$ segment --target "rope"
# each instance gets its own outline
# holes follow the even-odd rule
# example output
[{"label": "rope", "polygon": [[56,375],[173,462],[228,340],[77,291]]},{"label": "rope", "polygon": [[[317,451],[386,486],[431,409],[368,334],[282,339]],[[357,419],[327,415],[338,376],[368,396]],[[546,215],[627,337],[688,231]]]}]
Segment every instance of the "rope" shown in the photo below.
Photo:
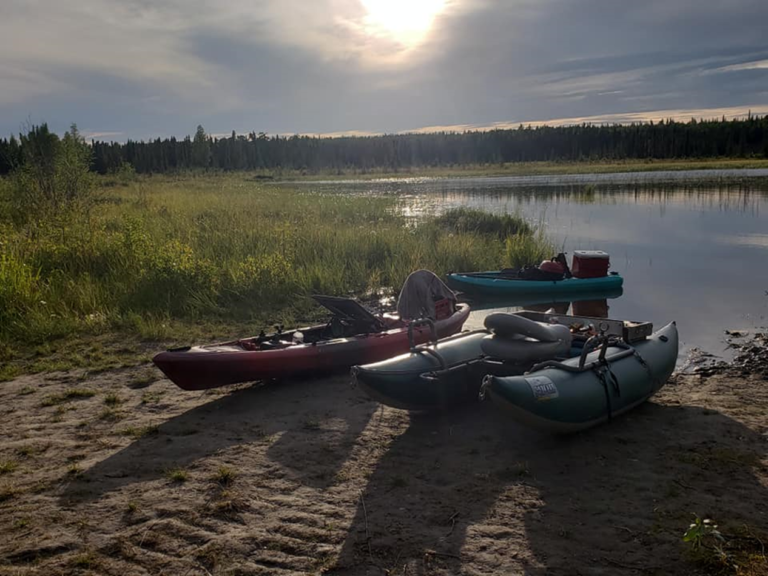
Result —
[{"label": "rope", "polygon": [[653,372],[648,364],[636,349],[634,349],[634,355],[642,366],[647,372],[650,378],[652,388],[651,393],[661,387],[661,382],[654,376]]}]

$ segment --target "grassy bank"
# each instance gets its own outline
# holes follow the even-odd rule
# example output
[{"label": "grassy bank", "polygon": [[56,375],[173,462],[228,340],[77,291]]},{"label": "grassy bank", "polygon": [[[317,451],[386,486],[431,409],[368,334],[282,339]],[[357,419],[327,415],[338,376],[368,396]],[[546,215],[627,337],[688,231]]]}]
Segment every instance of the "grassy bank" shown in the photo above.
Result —
[{"label": "grassy bank", "polygon": [[388,168],[364,170],[323,171],[315,173],[288,170],[257,173],[255,178],[281,180],[371,179],[381,178],[511,176],[584,174],[656,171],[752,169],[768,169],[768,159],[724,159],[649,160],[645,159],[631,159],[618,161],[540,162],[526,162],[480,165],[432,166],[415,167],[394,171]]},{"label": "grassy bank", "polygon": [[[311,194],[263,186],[240,175],[178,179],[151,178],[100,188],[98,205],[90,215],[13,225],[8,208],[0,216],[0,359],[5,366],[0,376],[6,378],[30,363],[42,369],[54,351],[66,356],[67,347],[55,343],[79,338],[83,343],[96,336],[110,342],[151,340],[178,341],[240,333],[274,323],[288,324],[310,319],[316,312],[307,294],[357,295],[382,287],[399,287],[409,272],[424,267],[439,273],[525,264],[550,256],[554,247],[519,219],[460,210],[413,226],[398,212],[398,199]],[[98,350],[69,355],[69,362],[93,367]]]}]

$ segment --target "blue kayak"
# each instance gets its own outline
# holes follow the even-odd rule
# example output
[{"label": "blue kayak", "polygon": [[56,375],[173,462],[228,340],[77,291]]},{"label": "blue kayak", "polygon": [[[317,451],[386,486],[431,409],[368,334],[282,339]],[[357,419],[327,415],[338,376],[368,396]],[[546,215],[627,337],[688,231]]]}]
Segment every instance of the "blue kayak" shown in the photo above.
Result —
[{"label": "blue kayak", "polygon": [[451,273],[447,275],[447,283],[451,288],[469,293],[475,293],[499,295],[535,294],[539,295],[554,294],[565,296],[572,293],[609,291],[621,288],[624,279],[615,272],[603,277],[591,278],[570,278],[556,281],[526,280],[506,277],[501,271],[489,271],[487,272],[459,273]]}]

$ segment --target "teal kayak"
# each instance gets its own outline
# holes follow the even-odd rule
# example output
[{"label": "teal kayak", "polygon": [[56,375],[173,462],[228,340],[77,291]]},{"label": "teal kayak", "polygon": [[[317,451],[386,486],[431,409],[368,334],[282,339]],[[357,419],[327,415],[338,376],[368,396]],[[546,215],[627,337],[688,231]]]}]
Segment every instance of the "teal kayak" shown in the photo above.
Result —
[{"label": "teal kayak", "polygon": [[487,376],[483,382],[481,396],[487,396],[514,420],[539,430],[556,433],[570,433],[584,430],[612,419],[645,402],[663,386],[674,370],[678,354],[678,335],[676,324],[672,322],[643,340],[629,346],[609,346],[604,350],[592,352],[582,358],[571,358],[561,361],[544,362],[522,375],[512,376]]},{"label": "teal kayak", "polygon": [[486,272],[458,273],[451,273],[447,275],[447,283],[451,288],[469,293],[474,293],[503,296],[535,294],[540,297],[544,295],[556,295],[565,297],[574,293],[609,291],[620,289],[623,284],[623,278],[615,272],[606,276],[594,278],[569,278],[555,281],[547,280],[524,280],[506,277],[501,271],[488,271]]},{"label": "teal kayak", "polygon": [[607,300],[620,298],[623,294],[623,287],[594,292],[584,291],[562,296],[555,293],[538,295],[534,293],[511,294],[505,297],[501,294],[494,297],[492,295],[482,296],[476,299],[470,296],[466,299],[470,303],[473,312],[488,310],[511,308],[522,308],[533,310],[540,306],[552,307],[556,308],[559,306],[568,309],[572,303],[588,302],[593,301],[597,302],[601,301],[607,306]]}]

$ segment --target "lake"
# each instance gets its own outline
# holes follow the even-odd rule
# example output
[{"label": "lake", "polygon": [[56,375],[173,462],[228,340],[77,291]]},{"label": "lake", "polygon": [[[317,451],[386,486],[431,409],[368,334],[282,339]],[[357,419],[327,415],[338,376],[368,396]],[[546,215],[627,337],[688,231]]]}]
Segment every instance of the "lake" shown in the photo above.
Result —
[{"label": "lake", "polygon": [[[498,213],[520,213],[534,225],[540,225],[570,255],[576,249],[599,249],[611,253],[611,269],[625,277],[623,293],[617,297],[573,304],[570,311],[582,314],[604,311],[607,304],[610,318],[652,321],[656,327],[675,319],[681,334],[681,358],[695,348],[728,358],[725,329],[754,330],[768,324],[768,170],[733,170],[580,175],[473,178],[420,178],[311,182],[300,183],[312,191],[399,195],[404,213],[415,218],[463,205]],[[466,328],[479,327],[488,312],[517,310],[511,301],[474,311]],[[561,312],[569,307],[567,302],[558,307]]]}]

